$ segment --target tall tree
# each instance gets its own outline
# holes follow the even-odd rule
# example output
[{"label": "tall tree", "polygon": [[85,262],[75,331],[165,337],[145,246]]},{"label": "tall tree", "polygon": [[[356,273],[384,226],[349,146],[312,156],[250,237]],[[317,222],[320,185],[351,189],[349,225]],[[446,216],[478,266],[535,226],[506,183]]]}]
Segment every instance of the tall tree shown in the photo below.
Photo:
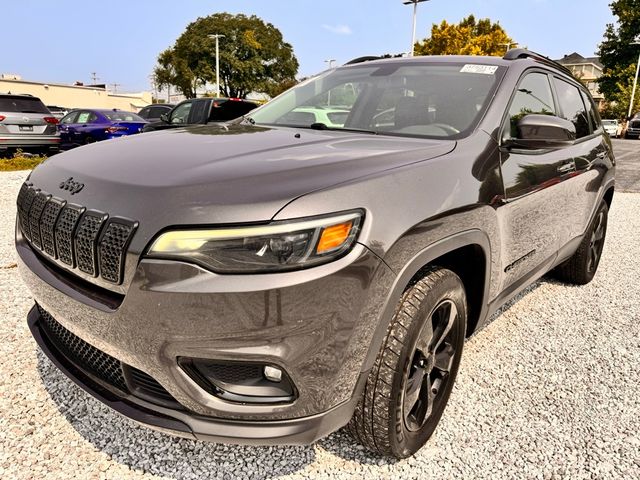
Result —
[{"label": "tall tree", "polygon": [[[640,45],[634,45],[633,42],[640,33],[640,0],[614,0],[610,5],[613,13],[617,18],[617,25],[607,24],[603,41],[599,46],[598,54],[605,68],[603,76],[599,80],[599,88],[606,98],[609,105],[607,114],[614,115],[619,118],[626,117],[631,97],[632,85],[640,52]],[[640,108],[640,95],[636,95],[636,100],[633,111],[637,112]]]},{"label": "tall tree", "polygon": [[415,50],[415,55],[478,55],[503,56],[507,49],[507,44],[513,44],[513,40],[498,23],[492,23],[489,18],[477,20],[474,15],[470,15],[458,24],[450,24],[444,20],[439,25],[433,24],[430,37],[416,43]]},{"label": "tall tree", "polygon": [[220,58],[220,89],[225,96],[243,98],[252,91],[260,91],[272,95],[280,93],[284,85],[291,85],[298,70],[298,62],[289,43],[285,42],[280,31],[270,23],[266,23],[256,16],[234,15],[227,13],[218,13],[193,21],[170,49],[163,51],[158,58],[158,64],[154,71],[154,78],[159,87],[174,86],[188,98],[195,97],[197,88],[208,83],[215,83],[216,75],[215,40],[208,36],[214,34],[225,35],[219,40]]}]

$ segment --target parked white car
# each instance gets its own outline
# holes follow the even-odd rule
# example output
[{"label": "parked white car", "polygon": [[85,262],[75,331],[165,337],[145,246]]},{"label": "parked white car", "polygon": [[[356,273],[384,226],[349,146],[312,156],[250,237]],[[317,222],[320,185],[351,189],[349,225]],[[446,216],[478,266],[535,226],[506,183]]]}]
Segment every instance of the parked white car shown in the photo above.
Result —
[{"label": "parked white car", "polygon": [[604,129],[609,136],[613,138],[620,138],[622,131],[622,126],[617,120],[607,119],[603,119],[602,121]]}]

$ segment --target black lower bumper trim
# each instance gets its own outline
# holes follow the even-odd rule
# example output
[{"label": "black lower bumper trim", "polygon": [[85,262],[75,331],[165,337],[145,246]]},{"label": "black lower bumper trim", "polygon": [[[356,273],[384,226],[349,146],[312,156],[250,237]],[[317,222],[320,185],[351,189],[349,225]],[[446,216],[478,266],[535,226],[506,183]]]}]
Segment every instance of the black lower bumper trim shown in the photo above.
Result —
[{"label": "black lower bumper trim", "polygon": [[[59,352],[43,333],[39,324],[41,316],[35,305],[28,314],[28,324],[34,338],[44,353],[62,372],[87,392],[103,403],[132,420],[163,432],[190,438],[225,443],[259,445],[305,445],[310,444],[347,424],[353,414],[358,398],[356,394],[347,402],[339,405],[328,411],[313,416],[293,419],[268,421],[260,420],[250,421],[230,420],[203,416],[181,410],[175,410],[147,403],[131,396],[121,396],[99,384],[85,372]],[[354,392],[360,392],[369,372],[362,372]]]}]

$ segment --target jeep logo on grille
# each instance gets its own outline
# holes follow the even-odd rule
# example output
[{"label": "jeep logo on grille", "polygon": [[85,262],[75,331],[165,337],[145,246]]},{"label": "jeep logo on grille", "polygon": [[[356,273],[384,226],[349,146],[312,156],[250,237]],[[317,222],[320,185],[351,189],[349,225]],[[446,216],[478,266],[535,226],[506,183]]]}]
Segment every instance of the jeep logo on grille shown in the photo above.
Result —
[{"label": "jeep logo on grille", "polygon": [[70,191],[71,195],[75,194],[79,192],[84,188],[84,184],[73,180],[73,177],[71,177],[59,184],[59,188],[65,190]]}]

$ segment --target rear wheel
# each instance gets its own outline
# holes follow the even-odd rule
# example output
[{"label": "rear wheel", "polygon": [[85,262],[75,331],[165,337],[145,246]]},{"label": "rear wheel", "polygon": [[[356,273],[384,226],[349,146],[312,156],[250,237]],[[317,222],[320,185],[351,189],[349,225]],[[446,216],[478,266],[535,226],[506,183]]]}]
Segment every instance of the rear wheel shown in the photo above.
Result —
[{"label": "rear wheel", "polygon": [[608,216],[608,206],[606,202],[602,202],[577,251],[570,258],[555,269],[555,276],[560,280],[569,283],[581,285],[589,283],[593,278],[597,270],[601,257],[606,236]]},{"label": "rear wheel", "polygon": [[460,362],[464,341],[467,316],[465,291],[461,279],[452,271],[440,268],[433,268],[419,281],[405,292],[397,308],[384,342],[367,380],[364,393],[348,426],[350,433],[365,446],[377,453],[398,458],[408,457],[421,448],[432,435],[443,413],[452,389]]},{"label": "rear wheel", "polygon": [[89,136],[86,136],[84,144],[87,145],[85,144],[90,144],[96,142],[96,141],[93,137]]}]

